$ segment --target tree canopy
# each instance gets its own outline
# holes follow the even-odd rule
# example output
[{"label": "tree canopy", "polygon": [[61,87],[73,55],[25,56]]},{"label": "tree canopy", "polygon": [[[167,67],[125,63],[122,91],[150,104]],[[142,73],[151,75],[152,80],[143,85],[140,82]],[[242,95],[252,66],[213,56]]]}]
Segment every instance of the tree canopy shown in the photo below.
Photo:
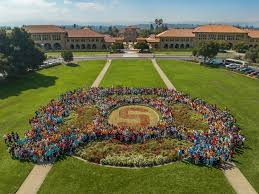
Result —
[{"label": "tree canopy", "polygon": [[251,62],[255,62],[253,63],[258,62],[259,62],[259,49],[254,48],[250,48],[252,49],[248,49],[250,50],[246,52],[245,58],[249,60]]},{"label": "tree canopy", "polygon": [[212,42],[202,42],[198,47],[194,49],[193,54],[196,56],[202,56],[204,57],[204,61],[208,60],[206,59],[211,59],[215,57],[218,54],[219,50],[220,47],[218,43],[214,41],[210,41]]},{"label": "tree canopy", "polygon": [[7,34],[4,30],[0,31],[0,73],[9,77],[17,76],[26,72],[29,70],[33,70],[37,69],[42,64],[46,57],[44,53],[33,41],[30,37],[29,34],[22,29],[18,28],[14,28],[11,33]]},{"label": "tree canopy", "polygon": [[73,61],[73,55],[72,51],[65,51],[61,53],[61,55],[65,62],[69,62]]},{"label": "tree canopy", "polygon": [[249,48],[245,43],[241,42],[239,43],[234,46],[234,50],[240,53],[244,53],[249,50]]},{"label": "tree canopy", "polygon": [[134,45],[135,50],[136,49],[140,49],[140,52],[143,52],[145,50],[149,50],[149,45],[147,43],[143,42],[144,43],[138,43]]},{"label": "tree canopy", "polygon": [[112,48],[113,51],[118,51],[122,49],[124,49],[124,47],[123,43],[117,43],[113,44],[111,48]]}]

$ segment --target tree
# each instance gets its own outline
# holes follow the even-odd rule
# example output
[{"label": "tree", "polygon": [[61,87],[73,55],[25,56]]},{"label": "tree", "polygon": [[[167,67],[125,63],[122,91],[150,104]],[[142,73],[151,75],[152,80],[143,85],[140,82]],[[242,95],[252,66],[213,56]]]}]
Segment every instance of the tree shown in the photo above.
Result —
[{"label": "tree", "polygon": [[65,62],[69,63],[69,62],[73,61],[73,55],[72,51],[65,51],[61,53],[61,55]]},{"label": "tree", "polygon": [[149,50],[149,45],[147,43],[143,42],[144,43],[138,43],[134,45],[135,50],[136,49],[140,49],[140,52],[143,52],[145,50]]},{"label": "tree", "polygon": [[9,63],[9,59],[2,53],[0,53],[0,73],[5,77],[7,76],[7,72],[9,72],[9,67],[10,69]]},{"label": "tree", "polygon": [[249,48],[245,43],[241,42],[239,43],[234,46],[234,50],[239,53],[244,53],[249,50]]},{"label": "tree", "polygon": [[120,51],[122,49],[124,49],[124,47],[123,43],[115,43],[111,46],[112,50],[113,51],[117,52]]},{"label": "tree", "polygon": [[163,19],[162,18],[160,19],[155,19],[156,28],[155,29],[155,33],[157,34],[163,32],[161,31],[166,31],[164,30],[169,28],[165,25],[163,25]]},{"label": "tree", "polygon": [[153,33],[154,32],[154,28],[153,24],[150,24],[150,32]]},{"label": "tree", "polygon": [[43,62],[46,58],[45,54],[40,48],[36,46],[32,39],[31,39],[29,34],[22,29],[18,28],[14,28],[11,33],[7,33],[4,31],[0,31],[0,72],[8,77],[12,77],[26,73],[29,70],[33,70],[38,69]]},{"label": "tree", "polygon": [[219,44],[216,42],[213,41],[209,42],[203,42],[196,48],[194,49],[198,50],[194,52],[197,52],[196,55],[201,56],[205,57],[204,58],[204,62],[208,61],[207,60],[207,59],[211,59],[213,58],[218,54],[219,50]]},{"label": "tree", "polygon": [[257,62],[257,61],[259,58],[259,49],[257,49],[251,48],[253,49],[248,49],[250,50],[246,52],[245,58],[249,60],[251,62],[255,62],[253,63]]},{"label": "tree", "polygon": [[13,65],[15,68],[13,73],[17,74],[21,74],[25,72],[29,69],[34,70],[32,69],[37,69],[43,62],[46,58],[45,54],[44,53],[40,48],[36,46],[32,39],[31,39],[29,34],[22,29],[18,28],[14,28],[10,36],[11,44],[11,46],[10,44],[12,55],[11,53],[11,58]]},{"label": "tree", "polygon": [[145,38],[149,37],[152,33],[151,31],[146,29],[144,29],[140,30],[140,32],[138,34],[139,37],[144,37]]},{"label": "tree", "polygon": [[220,51],[223,51],[231,49],[231,44],[230,44],[225,41],[220,41],[216,42],[218,43]]},{"label": "tree", "polygon": [[198,56],[198,49],[196,48],[195,47],[192,51],[193,56],[196,56],[194,57]]}]

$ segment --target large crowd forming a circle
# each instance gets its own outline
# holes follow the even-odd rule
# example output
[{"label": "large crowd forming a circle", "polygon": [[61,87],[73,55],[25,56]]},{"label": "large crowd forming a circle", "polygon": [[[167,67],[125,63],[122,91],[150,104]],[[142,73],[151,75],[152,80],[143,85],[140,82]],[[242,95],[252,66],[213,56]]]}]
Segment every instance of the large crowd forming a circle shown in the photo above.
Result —
[{"label": "large crowd forming a circle", "polygon": [[[13,132],[9,134],[4,135],[4,140],[12,157],[19,160],[26,160],[38,163],[52,162],[65,155],[72,155],[78,147],[97,140],[99,141],[103,140],[114,139],[126,144],[143,143],[147,140],[169,137],[179,140],[183,140],[191,142],[192,146],[187,149],[178,148],[178,158],[187,160],[192,163],[213,166],[227,162],[233,157],[237,148],[243,145],[245,138],[240,135],[240,130],[231,114],[226,110],[221,110],[215,105],[206,104],[202,99],[193,99],[189,96],[177,91],[158,88],[118,88],[85,88],[79,89],[62,94],[58,100],[53,100],[47,105],[35,112],[35,116],[29,120],[32,129],[25,132],[25,138],[20,138],[18,134]],[[127,105],[142,105],[150,107],[160,113],[161,117],[158,125],[151,127],[134,128],[114,126],[108,122],[109,115],[114,109]],[[175,126],[172,111],[172,105],[178,103],[189,106],[193,110],[201,114],[208,122],[208,130],[188,129],[183,126]],[[77,128],[72,126],[64,128],[64,124],[71,113],[82,107],[87,107],[94,106],[98,110],[92,122],[83,128]]]}]

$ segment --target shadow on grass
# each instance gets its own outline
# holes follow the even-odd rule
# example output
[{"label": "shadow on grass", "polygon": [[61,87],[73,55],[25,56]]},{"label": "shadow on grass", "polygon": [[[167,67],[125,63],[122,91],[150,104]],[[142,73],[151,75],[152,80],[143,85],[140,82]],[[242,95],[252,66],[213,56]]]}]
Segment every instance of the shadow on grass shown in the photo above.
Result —
[{"label": "shadow on grass", "polygon": [[21,77],[5,80],[1,81],[0,84],[0,99],[4,99],[13,96],[17,96],[21,94],[24,91],[32,89],[37,89],[43,87],[47,88],[55,84],[55,81],[59,78],[55,76],[48,76],[41,74],[37,72],[31,72],[33,73],[29,73]]},{"label": "shadow on grass", "polygon": [[69,63],[67,64],[66,65],[66,66],[71,67],[78,67],[79,65],[75,63]]}]

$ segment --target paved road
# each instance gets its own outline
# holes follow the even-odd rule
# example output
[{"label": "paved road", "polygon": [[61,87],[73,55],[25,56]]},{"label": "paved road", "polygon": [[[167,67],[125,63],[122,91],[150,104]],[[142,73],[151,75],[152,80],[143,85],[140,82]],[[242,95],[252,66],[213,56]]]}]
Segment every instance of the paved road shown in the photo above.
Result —
[{"label": "paved road", "polygon": [[189,61],[193,60],[193,56],[187,55],[165,55],[155,54],[157,55],[151,54],[127,53],[123,53],[125,54],[117,54],[99,55],[94,55],[88,56],[74,57],[74,61],[91,60],[99,60],[116,59],[154,59],[152,58],[161,59],[168,59],[181,60],[185,60]]}]

